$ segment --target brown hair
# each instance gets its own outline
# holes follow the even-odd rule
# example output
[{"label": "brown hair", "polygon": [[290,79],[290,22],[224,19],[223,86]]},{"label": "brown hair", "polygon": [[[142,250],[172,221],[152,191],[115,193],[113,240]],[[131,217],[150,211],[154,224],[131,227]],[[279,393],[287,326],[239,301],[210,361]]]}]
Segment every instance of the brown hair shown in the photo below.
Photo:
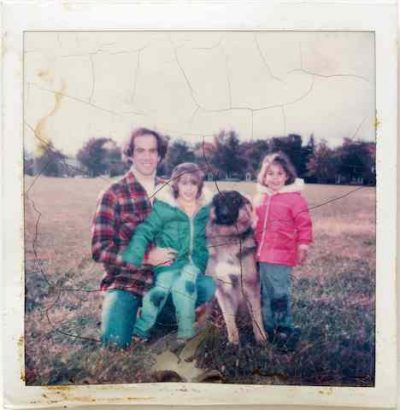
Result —
[{"label": "brown hair", "polygon": [[131,163],[134,150],[134,142],[136,138],[142,136],[147,135],[151,135],[156,139],[157,145],[157,151],[160,158],[160,161],[164,159],[167,151],[168,144],[168,140],[163,136],[156,131],[145,128],[136,128],[131,134],[123,150],[123,153],[127,161],[127,162]]},{"label": "brown hair", "polygon": [[173,192],[174,197],[177,198],[179,194],[178,184],[182,176],[189,174],[193,179],[196,183],[198,187],[198,191],[197,198],[199,198],[202,192],[203,187],[204,183],[204,174],[198,165],[194,163],[186,162],[187,163],[182,163],[176,166],[173,170],[171,176],[172,181],[171,185]]},{"label": "brown hair", "polygon": [[264,182],[266,174],[271,165],[277,165],[281,166],[285,173],[287,177],[285,184],[286,186],[294,182],[297,177],[296,171],[288,156],[284,153],[280,151],[274,153],[266,155],[264,159],[259,173],[257,177],[257,182],[264,185]]}]

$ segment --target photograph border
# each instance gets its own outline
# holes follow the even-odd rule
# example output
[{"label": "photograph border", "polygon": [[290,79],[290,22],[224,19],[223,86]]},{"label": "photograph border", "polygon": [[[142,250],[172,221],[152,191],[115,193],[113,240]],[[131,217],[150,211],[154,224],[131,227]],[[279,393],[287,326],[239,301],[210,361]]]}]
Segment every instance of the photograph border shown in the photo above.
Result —
[{"label": "photograph border", "polygon": [[[206,3],[198,1],[107,3],[88,3],[72,2],[56,4],[41,2],[3,5],[3,74],[2,81],[3,103],[3,172],[2,177],[4,224],[2,240],[4,324],[3,343],[3,363],[5,404],[14,408],[64,405],[125,404],[166,406],[194,403],[201,405],[268,405],[337,406],[388,408],[395,406],[397,381],[396,374],[396,303],[395,290],[396,224],[392,223],[396,210],[396,187],[393,183],[397,174],[397,48],[396,2],[333,1],[328,4],[322,1],[306,2],[283,1],[265,5],[261,2],[244,2],[230,0]],[[377,178],[377,202],[376,370],[375,388],[283,386],[223,385],[189,384],[185,383],[81,386],[27,387],[24,382],[24,358],[23,319],[24,315],[23,190],[23,31],[96,31],[101,30],[233,30],[374,31],[376,44]],[[393,88],[387,87],[388,82],[395,84]]]}]

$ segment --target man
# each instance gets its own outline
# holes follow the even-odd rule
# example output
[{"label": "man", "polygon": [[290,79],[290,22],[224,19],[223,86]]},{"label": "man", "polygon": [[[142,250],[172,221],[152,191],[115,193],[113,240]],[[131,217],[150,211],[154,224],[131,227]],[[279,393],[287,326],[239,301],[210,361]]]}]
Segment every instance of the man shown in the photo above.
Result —
[{"label": "man", "polygon": [[[95,261],[103,263],[105,274],[101,283],[101,290],[105,291],[105,295],[102,310],[101,338],[103,345],[115,345],[123,349],[130,345],[137,312],[141,304],[143,295],[151,286],[153,282],[153,274],[150,267],[162,264],[169,264],[173,261],[175,250],[168,248],[153,248],[148,252],[145,265],[138,269],[123,262],[122,255],[137,225],[141,223],[151,211],[153,197],[157,190],[162,189],[163,183],[156,175],[156,170],[159,163],[165,156],[167,149],[167,141],[159,134],[151,129],[139,128],[132,133],[124,150],[125,155],[131,165],[130,171],[118,181],[114,183],[100,196],[92,227],[92,256]],[[197,285],[197,305],[203,304],[212,298],[215,290],[215,285],[212,278],[203,275],[198,278]]]}]

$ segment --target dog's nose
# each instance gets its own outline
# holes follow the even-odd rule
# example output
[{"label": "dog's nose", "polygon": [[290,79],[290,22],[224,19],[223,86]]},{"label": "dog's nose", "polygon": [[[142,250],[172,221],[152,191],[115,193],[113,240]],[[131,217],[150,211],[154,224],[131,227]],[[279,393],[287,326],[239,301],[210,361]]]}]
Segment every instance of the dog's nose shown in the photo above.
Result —
[{"label": "dog's nose", "polygon": [[238,213],[228,209],[226,209],[218,213],[217,218],[217,223],[225,225],[230,225],[234,223],[235,223],[236,219],[237,219]]}]

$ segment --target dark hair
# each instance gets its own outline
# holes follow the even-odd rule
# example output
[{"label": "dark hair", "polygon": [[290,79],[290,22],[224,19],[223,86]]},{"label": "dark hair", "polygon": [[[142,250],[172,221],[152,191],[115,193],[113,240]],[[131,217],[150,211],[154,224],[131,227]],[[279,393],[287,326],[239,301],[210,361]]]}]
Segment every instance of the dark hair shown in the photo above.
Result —
[{"label": "dark hair", "polygon": [[157,151],[161,161],[164,159],[167,151],[168,143],[168,139],[163,136],[156,131],[145,128],[141,127],[143,128],[138,128],[133,131],[130,136],[123,150],[123,153],[127,161],[130,163],[132,162],[131,158],[132,158],[134,150],[134,142],[136,138],[141,136],[150,135],[156,139],[157,143]]},{"label": "dark hair", "polygon": [[266,155],[262,163],[261,169],[257,177],[257,182],[264,185],[264,182],[266,174],[271,165],[280,165],[284,171],[287,177],[285,184],[286,186],[294,182],[297,177],[296,171],[288,156],[281,151],[279,151],[274,153]]},{"label": "dark hair", "polygon": [[190,174],[196,182],[198,186],[197,198],[199,198],[202,192],[203,187],[204,183],[204,174],[198,165],[194,163],[186,162],[188,163],[182,163],[176,166],[173,170],[171,176],[172,181],[171,185],[173,192],[174,197],[177,198],[179,194],[178,184],[182,176]]}]

